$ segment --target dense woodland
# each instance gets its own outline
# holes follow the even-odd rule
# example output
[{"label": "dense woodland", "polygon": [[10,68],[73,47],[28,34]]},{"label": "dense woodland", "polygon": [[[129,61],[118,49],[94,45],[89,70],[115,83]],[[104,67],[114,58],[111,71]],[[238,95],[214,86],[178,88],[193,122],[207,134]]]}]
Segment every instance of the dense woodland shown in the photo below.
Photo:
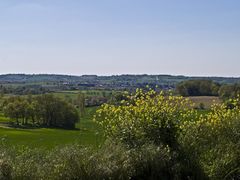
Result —
[{"label": "dense woodland", "polygon": [[27,125],[49,127],[75,128],[75,123],[79,121],[79,115],[77,109],[71,104],[65,101],[50,94],[41,95],[34,97],[30,96],[26,97],[16,96],[8,98],[3,102],[3,111],[5,115],[11,119],[15,119],[15,125],[19,126],[20,125]]},{"label": "dense woodland", "polygon": [[226,100],[230,98],[236,98],[240,93],[240,84],[220,84],[210,80],[188,80],[190,81],[186,81],[179,83],[176,87],[176,93],[177,93],[183,96],[219,96],[221,99]]}]

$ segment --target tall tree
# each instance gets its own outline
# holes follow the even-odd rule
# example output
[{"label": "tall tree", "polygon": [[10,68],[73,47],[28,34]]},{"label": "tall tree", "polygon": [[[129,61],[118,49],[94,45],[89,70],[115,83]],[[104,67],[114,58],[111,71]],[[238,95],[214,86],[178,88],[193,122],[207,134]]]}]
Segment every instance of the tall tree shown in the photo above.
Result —
[{"label": "tall tree", "polygon": [[77,98],[77,105],[81,116],[83,116],[85,113],[85,94],[81,92],[79,92]]}]

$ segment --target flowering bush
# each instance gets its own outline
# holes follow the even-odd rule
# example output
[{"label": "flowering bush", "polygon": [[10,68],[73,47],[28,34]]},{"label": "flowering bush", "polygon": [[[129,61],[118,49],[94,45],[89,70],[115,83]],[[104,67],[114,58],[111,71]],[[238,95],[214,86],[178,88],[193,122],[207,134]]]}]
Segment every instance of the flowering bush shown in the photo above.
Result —
[{"label": "flowering bush", "polygon": [[228,105],[224,104],[217,104],[213,105],[210,112],[204,115],[202,115],[194,121],[185,121],[182,126],[182,133],[179,141],[181,142],[185,149],[188,149],[188,154],[193,156],[191,158],[198,159],[205,172],[212,178],[217,179],[233,179],[240,176],[240,112],[239,103],[240,101],[238,97],[237,99],[231,100],[232,108],[228,108]]},{"label": "flowering bush", "polygon": [[127,100],[122,101],[120,105],[116,105],[104,104],[97,112],[95,119],[103,128],[106,136],[117,139],[131,146],[138,146],[145,143],[150,141],[157,145],[164,144],[172,147],[176,145],[176,137],[178,136],[180,127],[183,121],[188,121],[194,118],[197,112],[190,107],[194,107],[193,106],[188,99],[178,96],[174,96],[170,93],[162,93],[164,92],[156,93],[155,91],[151,90],[147,92],[143,92],[141,89],[137,89],[135,94],[126,94]]}]

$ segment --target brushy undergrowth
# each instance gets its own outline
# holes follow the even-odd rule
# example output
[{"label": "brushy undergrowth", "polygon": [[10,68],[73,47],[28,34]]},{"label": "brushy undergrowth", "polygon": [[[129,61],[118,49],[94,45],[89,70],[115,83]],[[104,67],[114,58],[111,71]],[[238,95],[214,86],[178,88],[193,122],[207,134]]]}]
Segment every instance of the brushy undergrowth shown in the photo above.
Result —
[{"label": "brushy undergrowth", "polygon": [[231,106],[223,104],[213,106],[209,112],[200,115],[186,99],[169,94],[159,93],[152,91],[145,93],[139,89],[135,95],[128,95],[128,99],[117,105],[103,105],[97,113],[95,119],[103,128],[108,141],[98,149],[93,149],[80,146],[76,144],[45,151],[38,149],[30,149],[25,147],[17,148],[9,147],[3,144],[0,148],[0,179],[33,180],[37,179],[64,180],[80,179],[87,180],[119,180],[131,179],[142,180],[147,180],[164,179],[168,180],[195,179],[203,180],[208,179],[220,180],[224,179],[235,180],[240,179],[240,98],[231,101]]},{"label": "brushy undergrowth", "polygon": [[44,151],[35,149],[23,148],[11,148],[2,146],[0,150],[1,155],[0,159],[0,179],[15,179],[20,180],[49,179],[54,180],[67,179],[84,179],[88,180],[97,179],[157,179],[173,179],[179,173],[173,169],[175,164],[168,149],[160,146],[156,146],[152,144],[146,144],[141,147],[142,148],[130,149],[122,144],[116,143],[109,141],[98,150],[95,150],[77,145],[72,145],[64,147],[60,147],[50,151]]}]

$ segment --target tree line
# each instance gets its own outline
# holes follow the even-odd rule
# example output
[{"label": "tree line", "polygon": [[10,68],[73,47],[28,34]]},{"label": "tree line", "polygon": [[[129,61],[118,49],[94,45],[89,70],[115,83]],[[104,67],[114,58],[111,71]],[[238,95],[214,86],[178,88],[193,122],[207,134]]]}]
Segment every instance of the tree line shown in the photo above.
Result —
[{"label": "tree line", "polygon": [[46,94],[33,97],[30,95],[26,97],[20,96],[15,96],[7,98],[3,103],[3,111],[5,116],[15,120],[15,125],[29,125],[49,127],[70,128],[75,128],[75,124],[79,121],[79,114],[77,109],[71,104],[51,94]]},{"label": "tree line", "polygon": [[6,85],[0,85],[0,93],[3,94],[11,94],[20,95],[35,94],[33,95],[42,94],[49,93],[50,91],[51,90],[47,88],[42,86],[43,85],[38,85],[32,84],[34,85],[20,85],[16,86]]},{"label": "tree line", "polygon": [[180,83],[176,86],[176,92],[182,96],[218,96],[222,99],[227,100],[225,99],[233,98],[237,97],[238,94],[240,94],[240,84],[220,84],[215,82],[211,80],[187,80],[189,81],[184,81]]},{"label": "tree line", "polygon": [[220,89],[220,84],[214,82],[210,80],[187,80],[189,81],[184,81],[178,84],[176,88],[176,90],[180,95],[185,96],[216,96],[218,95],[219,87]]}]

